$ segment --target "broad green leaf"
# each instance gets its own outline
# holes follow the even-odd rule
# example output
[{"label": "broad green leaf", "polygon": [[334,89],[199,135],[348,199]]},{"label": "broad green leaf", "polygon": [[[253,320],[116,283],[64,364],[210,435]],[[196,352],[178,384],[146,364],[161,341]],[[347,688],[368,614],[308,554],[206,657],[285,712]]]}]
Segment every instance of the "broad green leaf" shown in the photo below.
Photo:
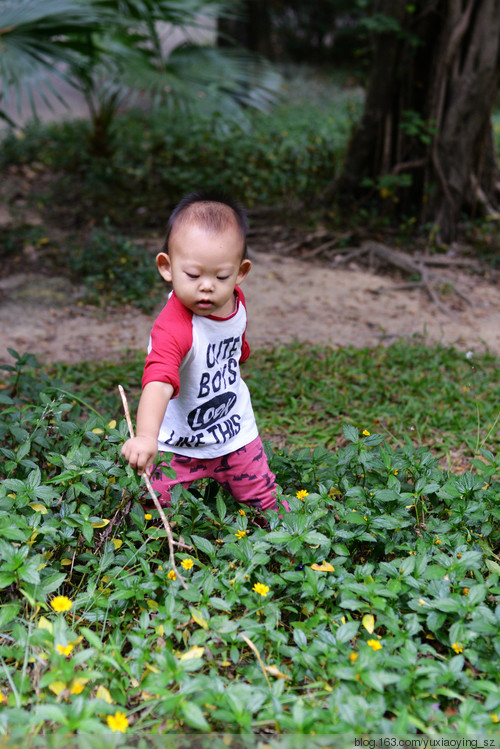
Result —
[{"label": "broad green leaf", "polygon": [[486,566],[490,572],[495,573],[500,575],[500,564],[489,559],[486,559],[485,562]]},{"label": "broad green leaf", "polygon": [[345,439],[349,442],[353,443],[357,443],[359,440],[359,432],[357,428],[352,425],[348,424],[342,424],[342,428]]},{"label": "broad green leaf", "polygon": [[193,728],[208,733],[210,732],[210,726],[205,718],[201,709],[196,703],[190,701],[181,703],[181,709],[183,717],[186,723]]},{"label": "broad green leaf", "polygon": [[352,639],[357,635],[359,628],[359,622],[351,621],[341,625],[333,631],[338,642],[344,643]]},{"label": "broad green leaf", "polygon": [[363,439],[363,444],[367,446],[374,447],[380,445],[383,441],[384,443],[384,438],[382,435],[376,434],[371,434]]},{"label": "broad green leaf", "polygon": [[66,573],[60,573],[54,572],[41,579],[41,586],[44,594],[46,595],[55,591],[59,588],[61,584],[65,581],[66,577]]},{"label": "broad green leaf", "polygon": [[381,693],[384,691],[385,686],[398,683],[401,679],[400,675],[395,673],[384,671],[368,671],[364,670],[362,673],[362,679],[363,683]]},{"label": "broad green leaf", "polygon": [[266,535],[266,541],[277,544],[282,544],[290,542],[294,537],[293,535],[287,532],[283,531],[272,531]]},{"label": "broad green leaf", "polygon": [[191,535],[191,539],[194,545],[204,553],[212,557],[215,553],[215,549],[213,545],[209,540],[199,536],[195,535]]},{"label": "broad green leaf", "polygon": [[374,495],[374,499],[382,501],[393,501],[399,499],[399,495],[396,491],[388,489],[383,489],[375,491]]},{"label": "broad green leaf", "polygon": [[12,622],[18,614],[20,607],[20,603],[13,603],[11,604],[5,604],[0,607],[0,627],[4,627]]},{"label": "broad green leaf", "polygon": [[216,502],[216,507],[219,517],[220,521],[223,522],[226,516],[227,511],[226,509],[226,505],[223,499],[220,494],[217,495]]},{"label": "broad green leaf", "polygon": [[434,599],[432,602],[432,606],[439,611],[447,613],[451,612],[455,613],[460,611],[463,609],[463,605],[461,601],[457,598],[448,597],[441,599]]},{"label": "broad green leaf", "polygon": [[473,585],[469,588],[469,592],[467,596],[467,604],[470,606],[475,605],[483,601],[486,597],[488,590],[486,585],[477,584],[479,585]]},{"label": "broad green leaf", "polygon": [[293,637],[296,644],[302,649],[307,646],[307,638],[303,630],[299,628],[295,627],[293,630]]},{"label": "broad green leaf", "polygon": [[354,611],[366,609],[368,606],[368,604],[362,601],[355,599],[345,599],[340,602],[340,607],[350,610],[354,610]]},{"label": "broad green leaf", "polygon": [[312,545],[329,546],[331,541],[323,534],[319,532],[315,531],[308,531],[303,538],[305,542]]}]

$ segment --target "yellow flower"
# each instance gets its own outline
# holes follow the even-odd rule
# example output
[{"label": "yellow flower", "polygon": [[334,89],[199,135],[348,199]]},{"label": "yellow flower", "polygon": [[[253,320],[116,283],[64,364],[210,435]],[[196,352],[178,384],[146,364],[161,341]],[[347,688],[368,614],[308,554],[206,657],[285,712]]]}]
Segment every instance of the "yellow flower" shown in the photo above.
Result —
[{"label": "yellow flower", "polygon": [[70,655],[75,645],[71,644],[64,645],[60,644],[59,643],[56,647],[57,652],[62,655],[66,656]]},{"label": "yellow flower", "polygon": [[64,596],[55,596],[50,603],[50,604],[54,611],[58,612],[62,612],[69,611],[72,607],[72,601],[68,597]]},{"label": "yellow flower", "polygon": [[121,732],[125,733],[129,725],[129,722],[126,716],[126,714],[120,711],[116,711],[114,716],[112,715],[107,716],[107,723],[112,732]]},{"label": "yellow flower", "polygon": [[306,498],[305,497],[309,496],[309,492],[308,491],[303,489],[304,490],[301,490],[297,491],[296,496],[297,499],[303,500]]},{"label": "yellow flower", "polygon": [[193,559],[186,558],[181,562],[181,566],[186,570],[188,570],[192,568],[194,564],[192,560]]},{"label": "yellow flower", "polygon": [[462,590],[462,592],[464,595],[468,595],[469,593],[469,589],[468,587],[464,587]]},{"label": "yellow flower", "polygon": [[435,539],[435,544],[438,545],[442,544],[441,543],[441,540],[438,538]]},{"label": "yellow flower", "polygon": [[498,723],[500,720],[499,716],[496,714],[491,714],[491,719],[494,723]]},{"label": "yellow flower", "polygon": [[358,657],[358,653],[354,652],[351,652],[349,656],[349,658],[350,662],[354,664],[357,660],[359,656]]},{"label": "yellow flower", "polygon": [[373,651],[376,651],[382,649],[382,645],[379,641],[374,639],[371,639],[367,641],[367,645],[372,648]]},{"label": "yellow flower", "polygon": [[454,651],[458,654],[463,652],[463,648],[460,644],[459,642],[456,642],[451,645],[451,646]]},{"label": "yellow flower", "polygon": [[173,570],[172,570],[167,574],[167,578],[171,580],[176,580],[176,578],[177,576],[175,571]]},{"label": "yellow flower", "polygon": [[264,597],[266,597],[268,592],[270,591],[269,587],[261,583],[255,583],[253,587],[253,591]]},{"label": "yellow flower", "polygon": [[365,436],[370,436],[371,433],[366,429],[364,430],[363,430],[362,434]]},{"label": "yellow flower", "polygon": [[5,700],[6,702],[6,698],[4,694],[0,691],[0,704],[4,702]]},{"label": "yellow flower", "polygon": [[150,520],[152,519],[152,515],[150,513],[146,513],[144,516],[145,520]]},{"label": "yellow flower", "polygon": [[123,542],[122,540],[118,539],[112,539],[112,542],[114,546],[115,550],[117,550],[122,546]]},{"label": "yellow flower", "polygon": [[238,511],[241,516],[246,516],[245,510],[241,509]]},{"label": "yellow flower", "polygon": [[246,536],[247,532],[248,531],[242,530],[238,530],[234,535],[239,539],[240,539]]}]

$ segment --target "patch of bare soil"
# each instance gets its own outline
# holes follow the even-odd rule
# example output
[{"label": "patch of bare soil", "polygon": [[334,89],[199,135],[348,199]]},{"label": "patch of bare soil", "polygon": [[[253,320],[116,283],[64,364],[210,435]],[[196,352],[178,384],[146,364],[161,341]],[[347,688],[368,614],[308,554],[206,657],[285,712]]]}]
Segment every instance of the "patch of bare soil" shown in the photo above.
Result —
[{"label": "patch of bare soil", "polygon": [[[295,341],[336,347],[345,346],[366,347],[391,344],[399,340],[417,339],[430,344],[439,343],[477,352],[487,351],[500,356],[500,291],[497,282],[455,267],[440,270],[441,296],[449,311],[439,308],[423,288],[401,288],[400,280],[350,264],[346,267],[336,267],[334,262],[298,258],[259,251],[254,254],[253,269],[243,285],[249,309],[248,339],[252,347],[270,347]],[[18,272],[0,279],[0,363],[12,363],[7,348],[36,354],[42,362],[62,361],[73,363],[86,360],[119,359],[132,350],[145,350],[154,315],[143,314],[132,308],[97,310],[81,303],[82,291],[61,277],[41,277],[35,274]]]}]

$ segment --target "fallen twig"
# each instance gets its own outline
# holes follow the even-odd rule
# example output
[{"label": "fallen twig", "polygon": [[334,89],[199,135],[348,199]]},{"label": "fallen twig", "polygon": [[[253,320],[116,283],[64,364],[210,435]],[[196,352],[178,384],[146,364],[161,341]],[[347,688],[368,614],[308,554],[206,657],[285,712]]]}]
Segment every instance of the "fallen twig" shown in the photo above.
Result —
[{"label": "fallen twig", "polygon": [[[174,549],[175,541],[174,541],[170,525],[154,491],[149,478],[144,472],[142,477],[150,496],[153,501],[155,507],[158,511],[166,532],[169,547],[170,557],[170,561],[172,569],[176,574],[183,588],[187,590],[187,586],[183,578],[177,569],[175,562]],[[135,436],[128,406],[128,402],[123,387],[119,384],[118,387],[122,401],[126,421],[131,439]]]}]

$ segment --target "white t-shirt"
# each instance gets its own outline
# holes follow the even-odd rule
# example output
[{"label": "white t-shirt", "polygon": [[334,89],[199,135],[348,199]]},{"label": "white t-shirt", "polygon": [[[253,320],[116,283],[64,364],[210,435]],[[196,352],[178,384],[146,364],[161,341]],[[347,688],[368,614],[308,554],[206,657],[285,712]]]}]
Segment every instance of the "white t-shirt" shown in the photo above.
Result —
[{"label": "white t-shirt", "polygon": [[142,382],[143,387],[150,381],[169,382],[174,388],[174,394],[167,407],[158,437],[158,447],[160,451],[198,458],[213,458],[228,454],[248,444],[259,436],[247,386],[241,378],[239,363],[249,357],[249,347],[245,337],[247,317],[243,292],[236,286],[235,293],[235,311],[227,318],[196,315],[185,307],[172,292],[166,305],[156,320],[152,329]]}]

